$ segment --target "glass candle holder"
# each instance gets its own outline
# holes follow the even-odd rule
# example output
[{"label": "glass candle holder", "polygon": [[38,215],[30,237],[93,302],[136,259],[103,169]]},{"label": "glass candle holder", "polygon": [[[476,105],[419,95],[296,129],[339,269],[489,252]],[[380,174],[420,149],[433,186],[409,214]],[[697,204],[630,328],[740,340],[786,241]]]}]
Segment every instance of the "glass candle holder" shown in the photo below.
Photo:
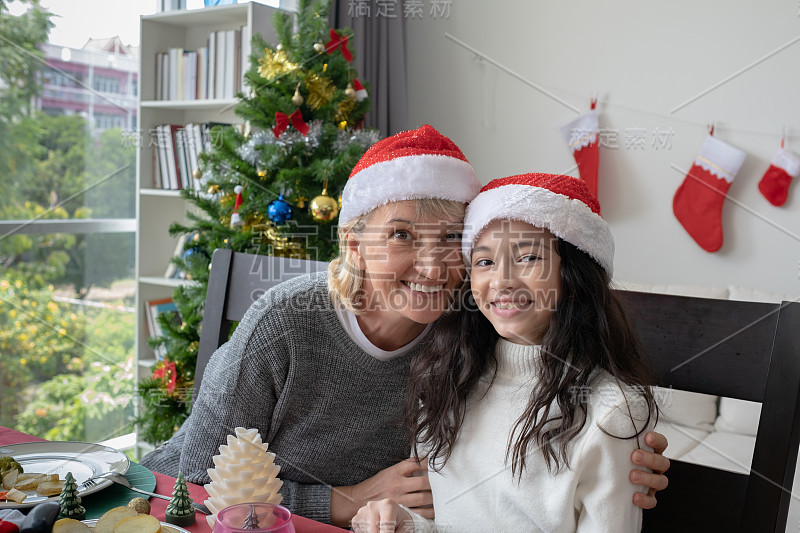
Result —
[{"label": "glass candle holder", "polygon": [[237,533],[260,532],[285,533],[295,533],[295,529],[291,521],[291,512],[283,506],[266,503],[243,503],[230,506],[220,511],[217,515],[215,524],[212,533]]}]

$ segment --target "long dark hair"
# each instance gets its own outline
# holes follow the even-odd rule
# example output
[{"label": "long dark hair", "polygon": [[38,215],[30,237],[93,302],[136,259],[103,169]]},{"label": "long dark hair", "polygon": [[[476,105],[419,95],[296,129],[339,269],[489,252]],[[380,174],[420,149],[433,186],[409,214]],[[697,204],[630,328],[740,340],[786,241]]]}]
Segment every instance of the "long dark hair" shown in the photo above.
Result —
[{"label": "long dark hair", "polygon": [[[561,294],[542,341],[540,378],[531,392],[527,406],[509,434],[506,457],[511,456],[512,475],[520,475],[525,468],[528,449],[531,443],[540,447],[549,470],[558,471],[562,464],[569,467],[567,449],[569,441],[580,433],[586,422],[586,397],[575,393],[588,385],[594,372],[599,369],[607,371],[626,393],[640,394],[648,408],[647,422],[633,425],[642,427],[634,435],[613,437],[638,438],[658,411],[650,386],[653,382],[641,356],[641,348],[619,302],[610,289],[610,279],[605,270],[588,255],[562,239],[556,239],[556,252],[560,255]],[[423,448],[432,469],[439,470],[449,458],[464,419],[467,396],[484,374],[495,367],[494,350],[499,337],[491,323],[478,310],[466,284],[455,303],[457,310],[441,318],[435,325],[428,344],[412,361],[406,399],[405,422],[410,431],[411,446],[418,457]]]}]

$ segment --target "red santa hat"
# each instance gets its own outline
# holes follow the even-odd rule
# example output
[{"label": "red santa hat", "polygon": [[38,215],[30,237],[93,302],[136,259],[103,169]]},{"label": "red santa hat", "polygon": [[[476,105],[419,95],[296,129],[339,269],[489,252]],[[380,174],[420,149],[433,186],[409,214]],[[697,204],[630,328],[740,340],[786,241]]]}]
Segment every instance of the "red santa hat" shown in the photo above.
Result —
[{"label": "red santa hat", "polygon": [[376,143],[365,153],[353,169],[342,194],[342,206],[339,217],[339,223],[344,224],[380,206],[391,202],[414,199],[435,198],[467,203],[473,199],[480,189],[481,185],[472,167],[458,147],[448,138],[428,124],[417,129],[399,133]]},{"label": "red santa hat", "polygon": [[355,92],[354,95],[357,101],[361,102],[368,96],[368,92],[360,82],[358,79],[354,79],[353,83],[353,87]]},{"label": "red santa hat", "polygon": [[531,173],[492,180],[480,192],[467,208],[462,243],[462,248],[465,261],[469,262],[473,245],[483,229],[492,221],[498,219],[519,220],[540,228],[545,228],[561,239],[572,244],[590,256],[612,276],[613,272],[614,241],[609,226],[601,216],[599,204],[582,180],[570,176],[538,173]]}]

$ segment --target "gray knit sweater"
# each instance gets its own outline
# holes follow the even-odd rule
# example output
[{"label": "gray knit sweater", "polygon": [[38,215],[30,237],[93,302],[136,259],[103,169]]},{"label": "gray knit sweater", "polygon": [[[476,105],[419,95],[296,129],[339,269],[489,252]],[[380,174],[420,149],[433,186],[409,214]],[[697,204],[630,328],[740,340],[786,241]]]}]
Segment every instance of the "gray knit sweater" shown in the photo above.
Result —
[{"label": "gray knit sweater", "polygon": [[214,352],[206,369],[199,394],[190,416],[173,438],[143,458],[141,464],[165,475],[177,476],[180,469],[188,481],[199,484],[210,483],[206,469],[213,467],[212,458],[236,427],[257,428],[281,467],[283,504],[296,514],[329,524],[331,487],[353,485],[408,457],[409,452],[401,422],[404,394],[409,364],[418,347],[390,361],[378,361],[358,347],[341,326],[328,293],[326,272],[293,278],[268,291],[250,307],[229,341]]}]

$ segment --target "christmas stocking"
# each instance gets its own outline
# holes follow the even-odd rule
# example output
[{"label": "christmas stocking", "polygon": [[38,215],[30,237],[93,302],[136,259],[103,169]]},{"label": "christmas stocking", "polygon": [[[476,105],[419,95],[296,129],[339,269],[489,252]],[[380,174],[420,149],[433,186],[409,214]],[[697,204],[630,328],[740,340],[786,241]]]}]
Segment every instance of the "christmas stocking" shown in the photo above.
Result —
[{"label": "christmas stocking", "polygon": [[770,166],[759,183],[758,187],[765,198],[775,206],[782,206],[786,201],[791,180],[800,173],[800,160],[795,154],[782,148],[780,148],[773,157]]},{"label": "christmas stocking", "polygon": [[597,200],[598,196],[598,167],[599,163],[598,128],[598,121],[596,112],[593,104],[591,110],[561,128],[562,134],[578,165],[580,178],[585,182],[589,190]]},{"label": "christmas stocking", "polygon": [[673,201],[673,210],[676,217],[695,241],[706,251],[715,252],[722,246],[723,238],[721,217],[723,203],[730,185],[745,159],[746,153],[709,135],[704,142],[689,172],[675,194]]}]

